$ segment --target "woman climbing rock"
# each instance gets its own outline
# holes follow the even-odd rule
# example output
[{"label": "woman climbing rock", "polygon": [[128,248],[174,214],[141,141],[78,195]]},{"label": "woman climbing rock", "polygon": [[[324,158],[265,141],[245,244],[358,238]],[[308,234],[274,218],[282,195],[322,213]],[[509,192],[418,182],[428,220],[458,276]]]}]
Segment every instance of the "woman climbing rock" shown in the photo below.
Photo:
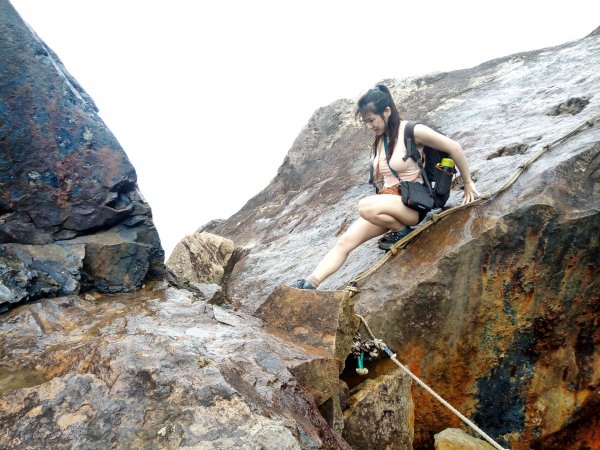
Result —
[{"label": "woman climbing rock", "polygon": [[[358,100],[356,114],[374,134],[374,141],[372,146],[374,182],[377,193],[361,200],[358,205],[359,218],[341,235],[336,244],[323,258],[312,273],[306,278],[298,280],[291,286],[302,289],[316,289],[318,285],[340,268],[350,252],[366,241],[383,234],[379,247],[386,250],[412,231],[411,227],[422,221],[427,213],[409,207],[404,204],[400,194],[400,181],[424,183],[420,169],[415,159],[406,158],[407,150],[404,140],[398,137],[404,135],[407,122],[401,118],[388,88],[380,83],[374,88],[369,90]],[[463,204],[473,201],[479,195],[471,178],[467,159],[460,144],[422,124],[415,124],[414,129],[414,139],[422,158],[422,147],[427,146],[448,153],[454,161],[462,176],[464,184],[464,193]]]}]

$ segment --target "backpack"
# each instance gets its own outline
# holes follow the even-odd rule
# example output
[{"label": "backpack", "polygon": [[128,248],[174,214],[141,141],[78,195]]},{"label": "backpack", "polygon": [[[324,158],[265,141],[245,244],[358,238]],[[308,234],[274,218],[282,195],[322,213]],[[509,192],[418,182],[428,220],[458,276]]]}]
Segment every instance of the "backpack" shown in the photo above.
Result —
[{"label": "backpack", "polygon": [[405,128],[404,137],[407,153],[403,159],[405,160],[409,157],[413,158],[419,166],[425,182],[431,190],[434,200],[434,208],[443,208],[450,196],[451,184],[453,176],[456,172],[455,168],[441,167],[442,159],[450,158],[449,154],[431,147],[424,146],[423,151],[425,158],[425,165],[423,169],[421,158],[415,143],[414,132],[414,126],[418,123],[411,121],[407,121]]},{"label": "backpack", "polygon": [[[429,189],[434,200],[433,208],[437,209],[442,208],[446,203],[450,195],[450,188],[453,175],[455,172],[455,168],[443,170],[439,165],[444,158],[449,158],[449,154],[431,147],[424,146],[423,151],[425,158],[425,162],[424,166],[419,152],[415,143],[414,128],[417,122],[411,121],[407,121],[405,126],[404,135],[404,142],[408,153],[403,158],[404,161],[410,157],[416,161],[421,171],[421,174],[425,183]],[[369,165],[371,170],[369,183],[374,184],[373,164]]]}]

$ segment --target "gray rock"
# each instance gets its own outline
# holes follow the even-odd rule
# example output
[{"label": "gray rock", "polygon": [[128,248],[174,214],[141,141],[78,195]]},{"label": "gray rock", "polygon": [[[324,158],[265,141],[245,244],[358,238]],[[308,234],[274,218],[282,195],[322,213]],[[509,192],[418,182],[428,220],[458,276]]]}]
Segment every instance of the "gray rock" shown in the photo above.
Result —
[{"label": "gray rock", "polygon": [[170,288],[162,291],[139,291],[128,294],[96,295],[93,302],[69,296],[24,305],[0,317],[0,347],[2,351],[0,376],[0,448],[46,448],[50,441],[53,448],[64,449],[77,447],[126,449],[197,448],[289,449],[312,448],[349,449],[342,439],[331,431],[312,398],[288,370],[287,366],[324,358],[266,333],[257,319],[210,305],[215,315],[206,313],[207,303],[194,300],[189,292]]},{"label": "gray rock", "polygon": [[167,267],[181,286],[193,285],[197,283],[212,284],[220,284],[223,279],[227,265],[234,251],[233,241],[216,235],[204,232],[197,232],[192,235],[187,236],[177,244],[167,262]]},{"label": "gray rock", "polygon": [[217,293],[221,292],[222,288],[218,285],[213,283],[205,283],[191,282],[190,287],[194,288],[203,298],[209,301],[212,300]]},{"label": "gray rock", "polygon": [[0,308],[9,303],[18,303],[22,301],[37,298],[70,294],[78,292],[80,287],[80,269],[82,268],[85,252],[82,245],[59,245],[53,244],[37,245],[2,244],[0,248]]}]

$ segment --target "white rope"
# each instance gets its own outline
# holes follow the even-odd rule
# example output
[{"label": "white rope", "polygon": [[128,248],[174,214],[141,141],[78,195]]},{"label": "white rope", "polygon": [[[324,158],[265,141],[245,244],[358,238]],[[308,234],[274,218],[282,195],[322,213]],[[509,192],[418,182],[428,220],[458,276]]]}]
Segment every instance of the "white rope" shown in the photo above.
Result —
[{"label": "white rope", "polygon": [[405,366],[396,359],[396,354],[393,354],[387,345],[380,340],[376,338],[370,329],[364,317],[357,315],[374,341],[379,342],[385,347],[383,349],[392,361],[406,373],[415,381],[435,398],[476,432],[495,448],[499,450],[509,450],[502,447],[476,425],[456,409],[415,375],[411,372],[409,368]]},{"label": "white rope", "polygon": [[429,387],[415,375],[405,366],[397,360],[395,354],[393,354],[389,358],[402,369],[422,387],[463,421],[494,447],[499,450],[507,450],[502,447],[471,421],[457,410],[439,395]]}]

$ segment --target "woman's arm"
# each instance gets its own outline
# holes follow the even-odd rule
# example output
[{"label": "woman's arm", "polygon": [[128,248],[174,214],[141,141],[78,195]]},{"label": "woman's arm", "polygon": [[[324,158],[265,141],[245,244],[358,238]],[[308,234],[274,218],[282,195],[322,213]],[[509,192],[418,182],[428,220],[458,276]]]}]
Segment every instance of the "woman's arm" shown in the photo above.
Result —
[{"label": "woman's arm", "polygon": [[471,178],[468,161],[464,152],[460,144],[446,136],[443,135],[422,124],[417,124],[414,128],[415,143],[418,145],[428,146],[448,153],[455,163],[463,179],[464,185],[464,195],[462,204],[468,203],[474,200],[479,195]]}]

